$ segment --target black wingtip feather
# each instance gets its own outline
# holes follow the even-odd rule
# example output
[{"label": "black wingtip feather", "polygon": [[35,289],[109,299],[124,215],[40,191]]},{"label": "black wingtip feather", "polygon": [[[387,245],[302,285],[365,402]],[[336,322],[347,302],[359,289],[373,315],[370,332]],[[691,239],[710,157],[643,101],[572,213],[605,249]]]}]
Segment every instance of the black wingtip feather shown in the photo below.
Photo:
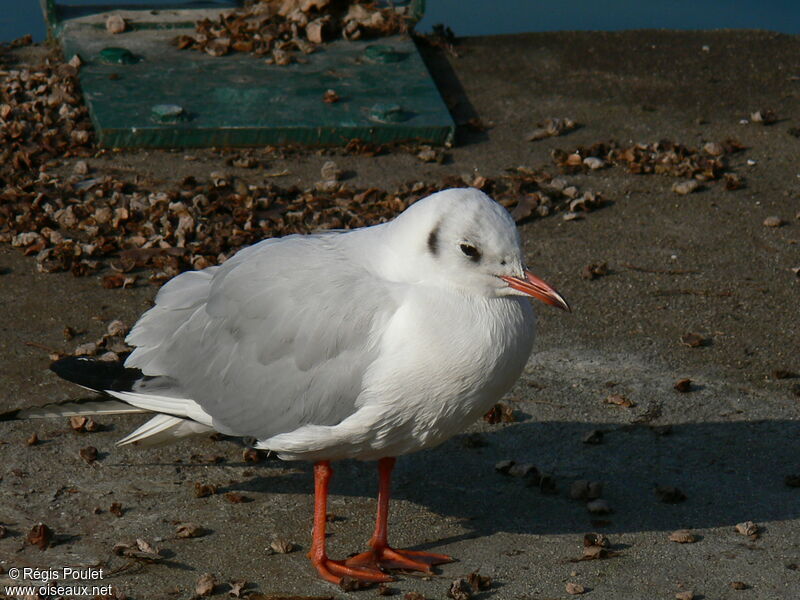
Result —
[{"label": "black wingtip feather", "polygon": [[0,422],[10,421],[17,420],[18,416],[22,409],[15,409],[8,412],[0,413]]},{"label": "black wingtip feather", "polygon": [[97,360],[83,357],[70,356],[57,360],[50,365],[50,369],[60,377],[66,380],[96,391],[131,391],[135,382],[143,378],[142,373],[139,369],[124,367],[123,363]]}]

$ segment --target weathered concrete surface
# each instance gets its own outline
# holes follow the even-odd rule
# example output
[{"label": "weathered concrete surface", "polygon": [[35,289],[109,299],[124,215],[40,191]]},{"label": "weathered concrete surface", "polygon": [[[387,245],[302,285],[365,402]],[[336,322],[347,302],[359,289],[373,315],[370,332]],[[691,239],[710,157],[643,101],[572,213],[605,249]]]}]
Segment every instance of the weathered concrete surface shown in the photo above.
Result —
[{"label": "weathered concrete surface", "polygon": [[[353,172],[353,185],[382,185],[474,172],[493,177],[507,167],[547,165],[550,150],[609,140],[650,142],[665,138],[692,145],[735,137],[749,148],[730,163],[748,181],[745,189],[726,193],[718,183],[688,197],[673,194],[671,178],[630,175],[617,168],[567,178],[582,188],[603,191],[614,203],[575,222],[552,216],[521,227],[530,266],[564,293],[575,310],[570,316],[540,307],[539,340],[525,375],[510,395],[519,419],[508,425],[475,424],[487,445],[475,448],[460,435],[437,449],[399,460],[392,517],[394,544],[451,553],[461,559],[430,579],[401,575],[392,589],[444,599],[450,581],[477,569],[495,580],[485,598],[566,598],[565,582],[582,583],[595,599],[668,599],[688,588],[705,598],[791,599],[800,597],[800,489],[785,486],[785,475],[800,474],[800,378],[775,379],[774,370],[800,371],[800,282],[790,269],[800,265],[798,140],[786,131],[798,125],[800,38],[756,32],[659,32],[548,34],[472,39],[460,44],[460,59],[433,54],[428,58],[458,121],[477,116],[494,126],[485,133],[465,133],[445,165],[426,165],[404,152],[373,158],[335,156],[341,167]],[[104,579],[135,599],[190,598],[199,575],[211,571],[222,581],[245,579],[263,593],[345,595],[319,580],[302,554],[308,549],[312,509],[310,465],[274,463],[243,465],[240,446],[207,440],[150,451],[114,448],[113,443],[142,418],[102,418],[103,432],[76,435],[62,422],[0,422],[0,521],[10,532],[0,543],[0,567],[108,564],[107,571],[123,567],[126,561],[110,553],[115,542],[142,537],[170,551],[164,563],[125,569]],[[1,409],[79,396],[81,390],[56,380],[47,370],[47,353],[24,342],[64,348],[63,326],[87,330],[85,340],[94,339],[112,318],[131,323],[148,305],[155,289],[103,290],[95,280],[36,274],[33,261],[4,246],[0,251]],[[362,548],[372,530],[375,480],[373,464],[338,464],[333,485],[331,554],[338,557]],[[191,174],[204,177],[223,163],[215,153],[137,153],[114,154],[90,162],[99,172],[135,172],[155,186]],[[532,463],[555,476],[559,494],[545,496],[519,479],[496,474],[492,465],[503,458]],[[281,183],[310,186],[328,156],[313,152],[274,160],[270,171],[290,170]],[[575,479],[603,480],[612,515],[595,517],[567,493]],[[531,143],[523,137],[541,119],[567,116],[584,125],[567,136]],[[605,532],[620,555],[609,560],[580,562],[584,532]],[[42,552],[23,541],[38,520],[54,529],[62,543]],[[196,480],[243,493],[254,501],[232,505],[220,494],[198,499],[193,494]],[[782,119],[770,127],[738,124],[751,112],[768,106]],[[210,531],[198,539],[174,540],[175,522],[192,521]],[[656,485],[678,486],[688,498],[680,504],[660,503],[653,490]],[[283,555],[267,555],[274,535],[296,542],[301,551]],[[591,281],[579,277],[585,264],[608,261],[610,275]],[[678,338],[691,330],[710,337],[710,346],[687,349]],[[692,545],[669,542],[669,532],[690,527],[701,539]],[[763,527],[756,541],[734,532],[734,525],[750,519]],[[638,404],[626,409],[601,402],[609,393],[622,393]],[[78,457],[79,449],[90,444],[100,449],[100,460],[90,466]],[[580,440],[592,428],[606,432],[602,445],[586,445]],[[695,381],[695,391],[680,395],[671,385],[684,376]],[[761,226],[767,215],[781,216],[788,224],[777,229]],[[222,455],[228,462],[204,465],[191,455]],[[690,270],[696,273],[674,274],[631,270],[626,264],[653,270]],[[45,443],[29,448],[24,442],[35,431]],[[119,519],[107,511],[114,501],[126,510]],[[258,178],[260,173],[231,169],[237,176]],[[733,581],[746,582],[748,590],[733,590]]]}]

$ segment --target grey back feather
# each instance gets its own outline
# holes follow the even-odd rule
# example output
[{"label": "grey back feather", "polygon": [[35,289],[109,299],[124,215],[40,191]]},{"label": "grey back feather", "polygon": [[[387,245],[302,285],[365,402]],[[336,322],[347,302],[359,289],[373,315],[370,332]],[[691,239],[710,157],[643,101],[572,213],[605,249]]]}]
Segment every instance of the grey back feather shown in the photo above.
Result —
[{"label": "grey back feather", "polygon": [[167,375],[175,381],[184,397],[193,399],[224,429],[262,439],[308,424],[335,425],[354,412],[365,372],[376,357],[380,330],[397,308],[396,291],[369,272],[364,261],[353,261],[352,233],[314,236],[292,236],[278,240],[267,240],[238,253],[221,266],[196,273],[185,273],[168,282],[157,296],[156,304],[135,326],[127,340],[138,347],[129,357],[125,366],[138,367],[147,375]]}]

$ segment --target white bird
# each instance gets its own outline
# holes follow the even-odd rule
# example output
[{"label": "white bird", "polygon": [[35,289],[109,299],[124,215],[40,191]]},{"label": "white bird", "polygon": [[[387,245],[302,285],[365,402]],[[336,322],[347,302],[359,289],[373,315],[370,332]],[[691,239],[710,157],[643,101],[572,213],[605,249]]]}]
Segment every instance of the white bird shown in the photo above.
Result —
[{"label": "white bird", "polygon": [[[355,230],[266,240],[242,250],[221,265],[177,276],[160,289],[154,304],[133,327],[126,341],[136,348],[121,365],[69,356],[50,367],[61,377],[119,399],[27,411],[19,416],[144,412],[159,413],[118,443],[154,444],[212,430],[235,436],[250,436],[285,460],[313,460],[316,492],[313,540],[309,557],[323,579],[337,583],[345,576],[366,581],[390,581],[389,568],[429,571],[431,566],[452,560],[448,555],[390,548],[388,540],[390,477],[396,456],[436,446],[477,420],[513,385],[527,362],[534,339],[534,317],[530,296],[569,311],[566,301],[551,287],[527,270],[513,219],[503,207],[477,189],[449,189],[419,200],[391,222]],[[379,461],[378,515],[369,551],[344,561],[329,559],[325,547],[326,504],[332,461],[347,458]]]}]

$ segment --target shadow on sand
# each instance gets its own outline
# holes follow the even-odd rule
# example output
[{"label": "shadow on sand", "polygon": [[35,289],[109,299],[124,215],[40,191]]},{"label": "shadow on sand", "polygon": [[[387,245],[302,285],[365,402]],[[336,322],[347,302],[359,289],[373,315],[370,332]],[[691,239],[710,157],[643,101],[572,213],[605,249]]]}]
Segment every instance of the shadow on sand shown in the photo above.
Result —
[{"label": "shadow on sand", "polygon": [[[458,436],[436,449],[399,458],[395,473],[392,497],[417,503],[440,515],[458,518],[471,533],[460,537],[476,537],[501,532],[529,534],[583,533],[598,528],[597,518],[603,520],[602,531],[609,533],[728,526],[747,520],[763,523],[800,517],[800,489],[787,486],[785,476],[800,473],[800,421],[766,420],[754,422],[724,422],[674,425],[670,427],[626,426],[563,422],[519,423],[482,434],[485,447],[468,447],[466,435]],[[267,494],[312,493],[311,465],[304,463],[283,463],[295,472],[254,478],[236,485],[235,489]],[[336,463],[331,492],[338,495],[372,497],[376,489],[376,464],[346,461]],[[555,477],[557,493],[544,494],[523,479],[497,473],[493,465],[504,458],[531,464]],[[583,502],[569,499],[569,485],[578,478],[605,482],[604,496],[614,513],[600,517],[588,513]],[[655,493],[655,486],[675,486],[686,494],[686,501],[672,504],[662,502]],[[602,445],[582,444],[583,435],[592,428],[606,431]],[[274,467],[282,463],[272,460],[267,464]]]}]

